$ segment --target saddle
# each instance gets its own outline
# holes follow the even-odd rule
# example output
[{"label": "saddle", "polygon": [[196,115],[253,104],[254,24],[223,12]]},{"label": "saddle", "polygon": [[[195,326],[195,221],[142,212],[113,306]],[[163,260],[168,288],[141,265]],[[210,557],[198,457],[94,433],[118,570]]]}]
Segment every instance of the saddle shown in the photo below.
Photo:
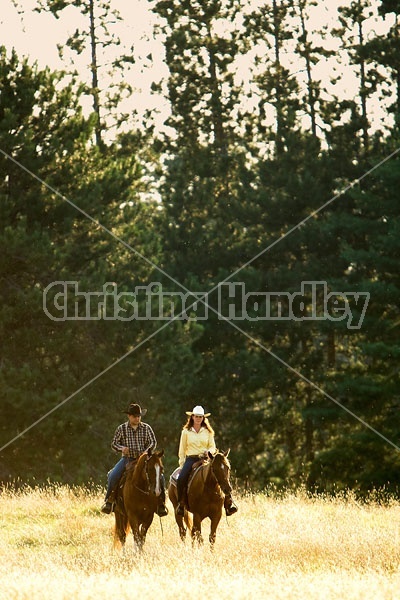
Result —
[{"label": "saddle", "polygon": [[200,459],[200,460],[194,463],[188,480],[187,488],[187,492],[188,494],[193,480],[195,476],[200,470],[203,466],[209,462],[208,459]]},{"label": "saddle", "polygon": [[128,472],[134,469],[138,460],[133,460],[128,462],[122,475],[115,489],[111,492],[110,497],[111,502],[113,502],[113,512],[118,511],[125,515],[125,510],[123,498],[123,489],[127,476]]},{"label": "saddle", "polygon": [[[187,490],[189,490],[190,486],[191,483],[194,477],[197,472],[202,466],[208,462],[208,461],[204,459],[200,459],[194,463],[189,477],[187,486]],[[173,472],[170,477],[170,483],[176,487],[177,485],[177,481],[181,470],[180,466],[173,471]]]}]

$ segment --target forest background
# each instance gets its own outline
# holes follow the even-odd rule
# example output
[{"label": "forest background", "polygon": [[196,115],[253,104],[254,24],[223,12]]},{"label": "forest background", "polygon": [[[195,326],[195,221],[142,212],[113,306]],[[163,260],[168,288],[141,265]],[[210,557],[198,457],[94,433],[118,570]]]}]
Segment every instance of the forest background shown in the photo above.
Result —
[{"label": "forest background", "polygon": [[[76,25],[58,45],[65,69],[44,68],[7,45],[0,48],[0,323],[2,343],[0,369],[0,480],[44,483],[49,480],[75,484],[105,481],[105,473],[115,462],[109,443],[129,401],[140,401],[165,453],[166,473],[176,467],[178,442],[186,411],[201,403],[211,414],[219,448],[229,448],[237,483],[255,489],[305,486],[312,491],[352,489],[361,495],[376,487],[397,495],[400,481],[399,290],[400,222],[399,214],[400,4],[397,0],[331,2],[328,10],[313,1],[164,0],[145,3],[153,21],[157,53],[144,55],[117,37],[122,18],[117,0],[37,0],[35,17],[53,15],[54,23],[73,18]],[[326,282],[330,291],[370,293],[370,302],[359,329],[349,328],[347,320],[306,320],[311,301],[306,288],[299,320],[261,320],[254,305],[251,319],[225,321],[211,308],[207,319],[196,318],[195,306],[188,320],[52,320],[43,309],[44,292],[53,281],[78,282],[80,291],[98,292],[110,281],[125,293],[158,281],[167,292],[211,293],[206,300],[216,311],[219,282],[242,282],[250,292],[300,292],[302,281]],[[150,84],[151,98],[144,108],[136,92],[160,57],[166,71]],[[8,1],[24,20],[30,18],[22,1]],[[85,307],[81,297],[77,315],[84,316]],[[68,302],[76,300],[70,285]]]}]

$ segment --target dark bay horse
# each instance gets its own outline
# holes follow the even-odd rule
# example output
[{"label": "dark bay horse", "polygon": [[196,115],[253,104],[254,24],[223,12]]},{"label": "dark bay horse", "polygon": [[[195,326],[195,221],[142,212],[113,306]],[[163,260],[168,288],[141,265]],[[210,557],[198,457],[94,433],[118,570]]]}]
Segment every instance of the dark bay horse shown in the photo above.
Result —
[{"label": "dark bay horse", "polygon": [[124,547],[129,530],[132,530],[135,543],[140,551],[143,547],[147,532],[153,520],[154,515],[157,509],[158,498],[161,492],[161,479],[163,472],[163,464],[161,458],[165,451],[153,452],[149,451],[144,453],[139,457],[135,467],[127,471],[122,491],[123,507],[118,502],[115,511],[115,521],[114,540],[116,545],[120,544]]},{"label": "dark bay horse", "polygon": [[[176,520],[179,530],[180,537],[184,542],[187,528],[191,531],[192,540],[202,544],[201,523],[207,516],[211,522],[209,540],[212,547],[215,543],[216,531],[222,515],[225,494],[229,494],[232,490],[230,482],[230,474],[231,466],[228,460],[229,449],[226,453],[218,451],[214,454],[209,453],[209,459],[200,466],[194,469],[194,474],[189,481],[187,499],[189,504],[185,508],[185,517],[176,514],[176,508],[178,503],[176,482],[171,477],[168,489],[168,495],[174,507]],[[191,517],[188,513],[192,513],[193,521]]]}]

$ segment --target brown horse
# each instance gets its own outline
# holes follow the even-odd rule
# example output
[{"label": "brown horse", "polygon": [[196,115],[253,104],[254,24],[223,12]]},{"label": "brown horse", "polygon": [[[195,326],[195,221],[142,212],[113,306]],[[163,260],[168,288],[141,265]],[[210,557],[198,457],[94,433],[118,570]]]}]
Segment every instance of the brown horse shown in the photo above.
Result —
[{"label": "brown horse", "polygon": [[[168,494],[175,510],[175,517],[179,530],[180,537],[184,542],[187,529],[191,532],[192,540],[202,544],[201,523],[207,516],[211,522],[209,540],[212,547],[215,543],[216,537],[216,531],[222,515],[225,494],[230,494],[232,490],[230,482],[230,463],[227,458],[229,453],[229,449],[226,453],[218,451],[214,454],[209,453],[209,459],[200,466],[194,469],[194,474],[189,481],[187,497],[188,504],[185,508],[185,513],[184,517],[177,515],[176,510],[178,503],[176,481],[171,477],[168,489]],[[191,518],[188,512],[193,514],[193,523]]]},{"label": "brown horse", "polygon": [[140,455],[135,467],[127,471],[121,494],[123,503],[117,502],[115,510],[115,521],[114,540],[116,545],[120,544],[124,548],[126,537],[131,528],[135,543],[140,551],[143,547],[147,532],[153,520],[154,515],[157,509],[158,498],[161,492],[161,480],[163,472],[163,464],[161,458],[165,451],[153,452],[149,451]]}]

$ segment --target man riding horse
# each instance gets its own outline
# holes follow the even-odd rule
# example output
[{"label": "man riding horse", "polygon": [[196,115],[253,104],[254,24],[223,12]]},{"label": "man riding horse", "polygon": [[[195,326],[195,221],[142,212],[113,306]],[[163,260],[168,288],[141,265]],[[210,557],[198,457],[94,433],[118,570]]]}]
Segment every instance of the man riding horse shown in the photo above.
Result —
[{"label": "man riding horse", "polygon": [[[141,417],[145,415],[147,410],[142,408],[137,404],[130,404],[128,408],[125,412],[128,416],[128,421],[123,423],[117,427],[110,447],[116,452],[121,452],[122,457],[108,473],[108,484],[104,503],[100,511],[106,514],[110,514],[114,507],[116,490],[119,482],[126,468],[134,465],[140,455],[144,452],[155,450],[157,443],[155,435],[150,425],[141,421]],[[158,500],[157,513],[160,517],[164,516],[168,514],[168,510],[165,504],[165,486],[162,478],[162,489]]]}]

